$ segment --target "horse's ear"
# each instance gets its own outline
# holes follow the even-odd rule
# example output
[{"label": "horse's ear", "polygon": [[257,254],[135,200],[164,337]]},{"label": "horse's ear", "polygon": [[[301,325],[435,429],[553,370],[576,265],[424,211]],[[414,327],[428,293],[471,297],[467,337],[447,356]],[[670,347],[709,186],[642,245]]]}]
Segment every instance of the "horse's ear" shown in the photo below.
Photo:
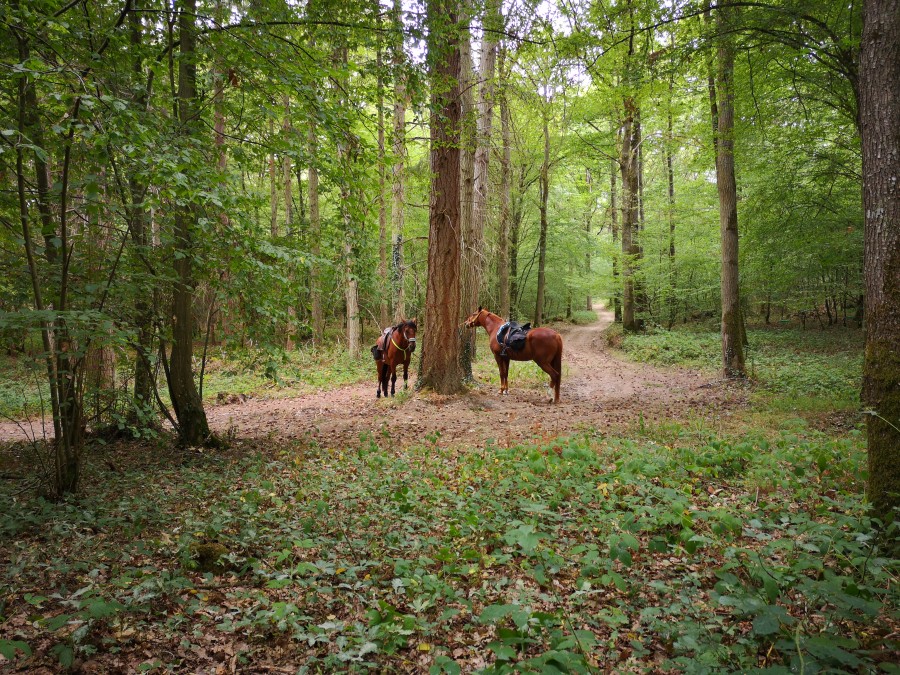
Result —
[{"label": "horse's ear", "polygon": [[482,307],[480,304],[477,311],[480,312],[481,312],[483,308]]},{"label": "horse's ear", "polygon": [[417,324],[417,317],[413,316],[408,322],[410,323]]}]

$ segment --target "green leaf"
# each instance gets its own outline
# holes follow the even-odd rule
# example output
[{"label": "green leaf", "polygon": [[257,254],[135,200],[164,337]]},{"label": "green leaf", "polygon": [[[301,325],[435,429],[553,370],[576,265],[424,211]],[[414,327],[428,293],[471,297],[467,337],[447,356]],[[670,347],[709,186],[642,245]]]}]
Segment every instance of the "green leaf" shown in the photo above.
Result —
[{"label": "green leaf", "polygon": [[6,659],[11,661],[15,659],[17,651],[22,653],[26,656],[30,656],[32,652],[29,646],[24,641],[13,641],[2,639],[0,639],[0,654]]}]

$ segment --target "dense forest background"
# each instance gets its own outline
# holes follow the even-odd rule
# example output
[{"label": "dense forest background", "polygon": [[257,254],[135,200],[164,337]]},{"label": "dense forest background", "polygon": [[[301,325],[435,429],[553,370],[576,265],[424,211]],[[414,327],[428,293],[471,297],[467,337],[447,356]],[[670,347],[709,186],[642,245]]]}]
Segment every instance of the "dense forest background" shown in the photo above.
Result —
[{"label": "dense forest background", "polygon": [[[280,672],[368,669],[400,672],[895,672],[900,461],[900,3],[896,0],[370,0],[11,0],[0,10],[0,670]],[[532,394],[547,378],[536,366],[515,371],[516,394],[498,399],[476,383],[499,383],[484,334],[463,325],[478,308],[563,333],[562,404],[546,405]],[[369,347],[385,327],[417,318],[416,392],[377,402]]]}]

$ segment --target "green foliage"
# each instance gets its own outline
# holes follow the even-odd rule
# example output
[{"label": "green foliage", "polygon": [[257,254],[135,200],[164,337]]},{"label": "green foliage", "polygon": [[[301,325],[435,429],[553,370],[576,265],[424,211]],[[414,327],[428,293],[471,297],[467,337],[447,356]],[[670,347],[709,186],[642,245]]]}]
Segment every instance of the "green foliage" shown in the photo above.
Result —
[{"label": "green foliage", "polygon": [[[780,409],[830,410],[858,407],[862,364],[862,336],[856,331],[835,329],[831,331],[784,329],[750,329],[748,333],[747,365],[748,373],[760,386],[760,403]],[[711,372],[721,367],[719,334],[683,328],[671,331],[656,329],[645,334],[624,336],[622,347],[629,356],[638,361],[667,366],[683,366],[699,368]]]},{"label": "green foliage", "polygon": [[[766,667],[871,670],[890,660],[892,614],[898,608],[895,562],[886,558],[867,515],[862,490],[863,438],[832,439],[795,425],[725,437],[672,423],[640,438],[589,435],[506,448],[488,441],[483,448],[448,449],[437,435],[399,453],[369,436],[356,449],[291,445],[219,458],[195,456],[182,467],[160,457],[159,465],[128,469],[115,482],[97,481],[79,503],[12,499],[0,519],[0,536],[13,543],[0,581],[9,589],[0,645],[8,652],[13,642],[60,647],[30,657],[20,644],[17,659],[103,658],[114,648],[129,651],[129,639],[110,640],[109,635],[137,631],[180,647],[179,658],[198,665],[196,651],[208,638],[242,643],[239,661],[251,669],[274,641],[301,647],[308,669],[391,669],[394,659],[419,659],[432,673],[471,669],[473,651],[488,656],[484,672],[591,671],[596,663],[647,663],[689,672],[746,671]],[[221,564],[211,574],[191,569],[197,548],[215,541]],[[35,587],[65,589],[54,595],[29,595]],[[40,615],[24,627],[14,617]]]}]

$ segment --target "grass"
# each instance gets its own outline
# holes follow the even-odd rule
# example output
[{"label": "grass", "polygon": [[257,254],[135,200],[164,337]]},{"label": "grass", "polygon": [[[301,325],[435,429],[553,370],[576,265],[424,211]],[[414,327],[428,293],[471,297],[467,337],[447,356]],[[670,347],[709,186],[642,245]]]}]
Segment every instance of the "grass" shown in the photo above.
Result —
[{"label": "grass", "polygon": [[[852,330],[806,331],[795,329],[752,329],[748,331],[749,348],[746,355],[748,375],[758,385],[753,399],[758,409],[787,413],[816,413],[858,410],[863,357],[861,332]],[[644,334],[630,334],[623,336],[622,349],[634,360],[666,366],[682,366],[700,369],[713,374],[721,365],[719,332],[684,329],[669,331],[658,329]]]},{"label": "grass", "polygon": [[356,448],[241,446],[224,455],[181,457],[132,449],[92,464],[85,497],[60,504],[17,497],[0,518],[0,537],[9,544],[0,557],[0,652],[26,670],[88,661],[104,669],[155,672],[206,670],[224,661],[251,672],[284,665],[314,672],[596,672],[600,665],[617,671],[718,672],[759,668],[873,672],[890,672],[896,654],[897,567],[880,552],[862,497],[863,440],[856,434],[838,441],[801,428],[783,429],[773,442],[752,431],[733,438],[671,427],[664,432],[676,441],[664,445],[651,437],[585,435],[521,446],[447,449],[433,436],[410,448],[396,448],[387,437],[364,436]]}]

